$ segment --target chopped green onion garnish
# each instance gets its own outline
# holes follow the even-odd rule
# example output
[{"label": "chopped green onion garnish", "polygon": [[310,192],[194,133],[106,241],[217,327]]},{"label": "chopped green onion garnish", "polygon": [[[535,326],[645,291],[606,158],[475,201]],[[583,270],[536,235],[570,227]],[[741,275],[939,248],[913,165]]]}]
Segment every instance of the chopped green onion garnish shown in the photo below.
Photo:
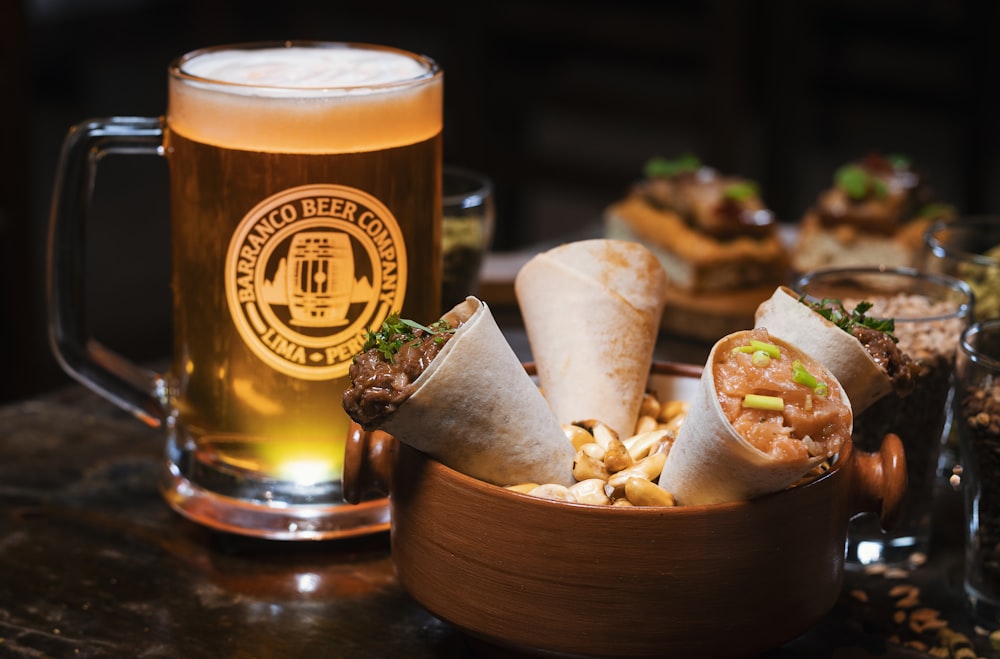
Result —
[{"label": "chopped green onion garnish", "polygon": [[732,353],[753,353],[762,352],[772,358],[780,358],[780,350],[777,345],[757,340],[750,340],[749,345],[738,346],[732,349]]},{"label": "chopped green onion garnish", "polygon": [[753,198],[758,196],[759,192],[756,184],[750,181],[744,181],[728,185],[723,191],[723,196],[727,199],[738,202]]},{"label": "chopped green onion garnish", "polygon": [[651,158],[644,166],[644,174],[648,177],[672,177],[682,173],[697,171],[702,166],[699,160],[695,155],[688,154],[674,160],[670,160],[660,157]]},{"label": "chopped green onion garnish", "polygon": [[828,388],[826,384],[817,380],[815,376],[808,372],[799,360],[793,361],[793,381],[806,386],[813,390],[818,396],[826,396],[828,393]]},{"label": "chopped green onion garnish", "polygon": [[783,411],[784,407],[784,403],[782,398],[778,396],[774,396],[753,394],[745,394],[743,402],[743,407],[747,408],[776,411]]},{"label": "chopped green onion garnish", "polygon": [[910,169],[911,165],[911,161],[906,155],[898,154],[894,154],[887,156],[887,158],[894,170],[901,170]]},{"label": "chopped green onion garnish", "polygon": [[886,197],[889,189],[884,181],[862,166],[854,164],[842,166],[835,174],[834,183],[839,188],[850,198],[856,200],[861,200],[870,194],[874,194],[878,198]]},{"label": "chopped green onion garnish", "polygon": [[810,373],[806,369],[798,359],[793,362],[793,381],[799,384],[805,385],[811,388],[815,388],[818,383],[817,379]]},{"label": "chopped green onion garnish", "polygon": [[772,358],[780,358],[780,350],[777,345],[752,339],[749,346],[755,350],[765,351]]},{"label": "chopped green onion garnish", "polygon": [[762,350],[758,350],[753,353],[752,358],[752,363],[756,366],[760,367],[764,367],[768,366],[771,360],[770,355],[766,352]]},{"label": "chopped green onion garnish", "polygon": [[949,205],[940,203],[932,203],[921,208],[917,215],[919,217],[933,219],[947,219],[955,215],[955,208]]},{"label": "chopped green onion garnish", "polygon": [[839,188],[849,197],[853,199],[860,199],[864,197],[867,191],[868,174],[863,168],[857,165],[846,165],[838,170],[835,175],[835,185]]}]

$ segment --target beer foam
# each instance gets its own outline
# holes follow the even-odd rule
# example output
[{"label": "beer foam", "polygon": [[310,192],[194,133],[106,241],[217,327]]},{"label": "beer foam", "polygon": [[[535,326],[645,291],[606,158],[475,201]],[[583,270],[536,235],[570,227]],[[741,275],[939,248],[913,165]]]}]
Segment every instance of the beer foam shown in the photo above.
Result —
[{"label": "beer foam", "polygon": [[171,69],[167,121],[170,129],[191,139],[228,148],[274,152],[315,153],[363,152],[417,143],[438,136],[442,129],[443,99],[443,75],[433,61],[393,49],[339,44],[332,45],[275,47],[257,49],[231,48],[193,54]]},{"label": "beer foam", "polygon": [[345,47],[290,47],[286,48],[239,49],[205,52],[183,62],[180,70],[189,75],[220,82],[254,87],[249,93],[256,95],[270,95],[284,89],[302,90],[313,89],[333,90],[376,86],[418,79],[429,74],[428,66],[417,59],[391,51]]}]

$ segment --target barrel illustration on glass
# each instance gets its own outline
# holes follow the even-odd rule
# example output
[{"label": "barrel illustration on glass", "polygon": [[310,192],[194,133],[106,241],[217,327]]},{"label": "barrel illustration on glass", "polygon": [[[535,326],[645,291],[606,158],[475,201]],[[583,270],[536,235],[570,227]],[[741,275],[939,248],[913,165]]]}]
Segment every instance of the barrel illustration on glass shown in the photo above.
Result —
[{"label": "barrel illustration on glass", "polygon": [[289,311],[291,324],[308,327],[332,327],[346,324],[354,278],[354,259],[349,235],[338,232],[300,232],[294,236],[288,251],[288,266],[287,288]]}]

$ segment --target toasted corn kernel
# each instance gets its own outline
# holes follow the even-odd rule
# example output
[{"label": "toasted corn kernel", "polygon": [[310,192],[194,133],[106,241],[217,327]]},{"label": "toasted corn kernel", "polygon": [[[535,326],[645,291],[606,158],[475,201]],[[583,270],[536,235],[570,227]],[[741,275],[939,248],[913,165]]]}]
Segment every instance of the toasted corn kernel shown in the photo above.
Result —
[{"label": "toasted corn kernel", "polygon": [[647,415],[643,415],[639,417],[636,425],[635,432],[637,434],[656,430],[658,427],[658,422],[654,416]]},{"label": "toasted corn kernel", "polygon": [[593,435],[585,428],[575,424],[563,424],[562,428],[566,436],[571,442],[575,449],[579,449],[583,444],[590,443],[594,441]]},{"label": "toasted corn kernel", "polygon": [[949,623],[945,620],[936,618],[927,621],[911,620],[909,625],[912,631],[919,634],[925,631],[932,631],[946,627]]},{"label": "toasted corn kernel", "polygon": [[687,413],[689,405],[688,401],[672,400],[661,405],[660,413],[657,418],[662,423],[666,423],[674,419],[679,416],[683,416]]},{"label": "toasted corn kernel", "polygon": [[640,506],[672,506],[676,505],[673,495],[669,492],[648,480],[638,477],[633,476],[626,481],[625,488],[625,496],[633,505]]},{"label": "toasted corn kernel", "polygon": [[609,476],[607,469],[603,461],[597,459],[584,452],[582,449],[577,451],[574,459],[573,470],[573,476],[578,481],[582,481],[594,478],[603,480],[607,480]]},{"label": "toasted corn kernel", "polygon": [[617,433],[607,425],[597,421],[592,427],[591,430],[595,442],[607,449],[612,440],[619,440]]},{"label": "toasted corn kernel", "polygon": [[661,423],[660,427],[673,433],[676,434],[680,429],[683,424],[684,419],[686,418],[685,415],[678,415],[669,421],[664,423]]},{"label": "toasted corn kernel", "polygon": [[667,458],[666,454],[662,453],[656,453],[636,462],[632,468],[639,470],[636,475],[640,475],[644,477],[648,480],[653,480],[657,479],[662,471],[664,465]]},{"label": "toasted corn kernel", "polygon": [[668,431],[666,436],[662,440],[652,447],[647,457],[660,454],[667,456],[677,436],[672,431]]},{"label": "toasted corn kernel", "polygon": [[604,490],[605,481],[598,478],[593,478],[578,482],[568,488],[579,503],[598,505],[609,505],[611,502]]},{"label": "toasted corn kernel", "polygon": [[572,492],[565,486],[551,483],[541,485],[530,491],[529,494],[542,498],[568,502],[576,502],[575,498]]},{"label": "toasted corn kernel", "polygon": [[625,482],[629,477],[634,476],[640,477],[652,481],[659,477],[661,471],[666,460],[666,454],[658,453],[647,457],[637,462],[631,467],[611,475],[608,479],[609,485],[616,489],[620,489],[624,487]]},{"label": "toasted corn kernel", "polygon": [[522,483],[509,486],[505,488],[513,491],[523,493],[529,493],[540,485],[536,483]]},{"label": "toasted corn kernel", "polygon": [[656,396],[648,392],[646,392],[640,405],[639,412],[640,417],[646,416],[651,417],[655,420],[659,415],[662,407],[660,402]]},{"label": "toasted corn kernel", "polygon": [[622,497],[612,501],[612,506],[617,507],[631,507],[635,505],[626,498]]},{"label": "toasted corn kernel", "polygon": [[915,586],[907,584],[900,584],[892,587],[888,592],[889,597],[894,598],[909,596],[917,597],[919,594],[919,589]]},{"label": "toasted corn kernel", "polygon": [[935,609],[927,607],[922,607],[911,612],[910,616],[912,620],[916,620],[921,622],[925,622],[937,619],[940,613]]},{"label": "toasted corn kernel", "polygon": [[595,442],[591,441],[591,442],[584,444],[577,449],[582,451],[591,457],[602,462],[604,461],[606,452],[604,448],[599,445]]},{"label": "toasted corn kernel", "polygon": [[649,431],[638,433],[622,441],[628,449],[629,453],[634,461],[640,460],[646,457],[651,451],[654,446],[658,444],[671,435],[668,431],[661,429],[657,429]]},{"label": "toasted corn kernel", "polygon": [[605,453],[604,462],[606,468],[609,473],[616,473],[632,466],[634,462],[628,450],[623,443],[619,440],[617,436],[613,436],[609,438]]}]

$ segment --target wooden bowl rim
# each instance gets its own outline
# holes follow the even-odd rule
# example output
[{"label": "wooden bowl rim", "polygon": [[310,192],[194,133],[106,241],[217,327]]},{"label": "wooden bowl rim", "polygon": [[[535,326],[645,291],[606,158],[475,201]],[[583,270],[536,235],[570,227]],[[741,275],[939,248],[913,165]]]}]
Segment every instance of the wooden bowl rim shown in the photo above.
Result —
[{"label": "wooden bowl rim", "polygon": [[[763,503],[786,497],[802,496],[799,492],[826,487],[829,481],[838,477],[852,461],[853,450],[851,441],[847,441],[835,456],[830,469],[825,473],[807,482],[745,501],[679,506],[648,506],[620,507],[553,500],[527,494],[483,481],[455,470],[415,450],[411,452],[428,463],[428,467],[461,488],[470,488],[485,496],[493,496],[513,503],[591,515],[666,515],[683,517],[716,514],[736,514]],[[671,362],[657,361],[651,365],[650,375],[668,375],[697,378],[701,376],[703,368],[698,365]],[[536,372],[534,363],[526,361],[525,368],[531,376]]]}]

